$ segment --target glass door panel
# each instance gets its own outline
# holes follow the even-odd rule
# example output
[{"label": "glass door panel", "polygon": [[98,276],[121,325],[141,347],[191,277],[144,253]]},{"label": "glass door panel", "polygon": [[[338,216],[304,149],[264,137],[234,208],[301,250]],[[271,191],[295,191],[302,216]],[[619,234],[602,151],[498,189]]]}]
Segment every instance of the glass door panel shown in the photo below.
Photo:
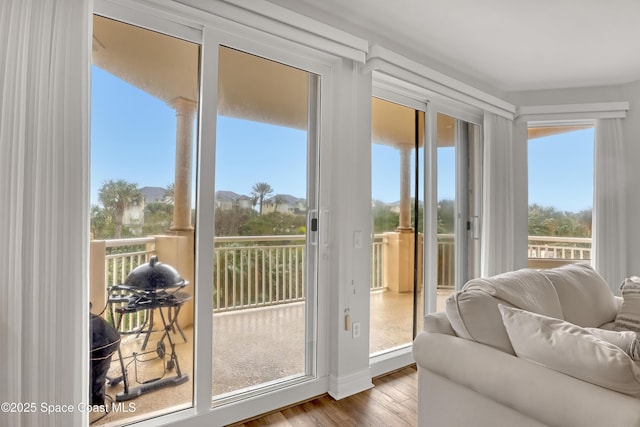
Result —
[{"label": "glass door panel", "polygon": [[[94,15],[91,96],[91,225],[90,296],[93,316],[91,322],[92,338],[92,404],[101,405],[94,400],[94,390],[102,388],[105,407],[97,406],[89,415],[92,425],[116,425],[125,424],[193,406],[194,246],[192,215],[195,204],[194,189],[197,107],[198,103],[200,46],[174,37]],[[157,257],[158,265],[172,266],[186,282],[165,283],[161,286],[126,281],[133,269],[151,261],[151,257]],[[110,354],[110,361],[102,351],[108,347],[114,329],[120,337],[120,350]],[[101,366],[109,367],[105,378],[102,370]],[[100,330],[112,331],[101,335]]]},{"label": "glass door panel", "polygon": [[481,183],[480,126],[438,112],[437,117],[437,198],[438,202],[437,223],[438,231],[437,250],[437,311],[443,310],[446,298],[454,291],[461,288],[468,279],[479,275],[479,217],[481,206],[480,181]]},{"label": "glass door panel", "polygon": [[455,289],[456,273],[455,263],[456,259],[456,241],[455,237],[456,219],[456,129],[456,119],[438,112],[437,117],[437,198],[438,202],[437,219],[437,255],[438,259],[437,286],[437,311],[444,310],[444,302],[451,292]]},{"label": "glass door panel", "polygon": [[415,318],[422,316],[422,254],[423,242],[422,227],[423,209],[421,184],[423,175],[422,161],[423,157],[424,112],[373,97],[372,104],[372,206],[374,235],[372,252],[370,349],[372,355],[410,344],[414,337],[416,323]]},{"label": "glass door panel", "polygon": [[314,297],[315,291],[316,193],[315,189],[316,153],[316,119],[319,78],[311,73],[226,47],[219,47],[218,104],[215,181],[215,241],[213,299],[213,400],[220,403],[243,394],[261,392],[284,382],[300,380],[315,375]]}]

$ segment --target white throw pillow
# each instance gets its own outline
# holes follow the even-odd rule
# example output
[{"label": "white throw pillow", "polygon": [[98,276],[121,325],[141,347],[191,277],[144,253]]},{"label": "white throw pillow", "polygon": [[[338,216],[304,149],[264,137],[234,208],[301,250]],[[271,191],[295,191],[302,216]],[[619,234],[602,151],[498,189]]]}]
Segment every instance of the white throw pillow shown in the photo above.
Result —
[{"label": "white throw pillow", "polygon": [[[565,321],[506,306],[500,304],[499,308],[507,332],[517,356],[579,379],[635,397],[640,397],[640,367],[624,350],[583,328]],[[627,339],[638,339],[627,333]],[[622,340],[625,334],[618,336]]]}]

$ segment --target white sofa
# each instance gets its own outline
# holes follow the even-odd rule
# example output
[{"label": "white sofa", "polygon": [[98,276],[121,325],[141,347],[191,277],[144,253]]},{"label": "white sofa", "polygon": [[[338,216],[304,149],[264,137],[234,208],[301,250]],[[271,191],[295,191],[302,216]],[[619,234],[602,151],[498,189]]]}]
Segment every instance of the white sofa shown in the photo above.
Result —
[{"label": "white sofa", "polygon": [[[611,352],[620,350],[623,354],[615,354],[616,360],[610,363],[625,363],[625,372],[621,381],[630,381],[632,387],[621,392],[587,381],[591,375],[598,375],[595,369],[572,376],[555,367],[551,369],[544,363],[516,353],[510,337],[515,337],[514,330],[507,330],[503,312],[538,313],[545,316],[536,316],[546,322],[555,318],[564,320],[563,333],[567,331],[567,322],[581,326],[579,333],[588,334],[582,328],[614,329],[614,323],[624,299],[614,296],[603,279],[588,264],[573,264],[548,270],[525,269],[486,279],[473,279],[447,300],[446,311],[425,316],[424,330],[414,340],[413,353],[418,369],[418,417],[420,426],[492,426],[624,427],[640,426],[640,375],[635,376],[637,363],[624,359],[627,355],[622,348],[602,344],[605,359],[612,360]],[[601,356],[599,346],[595,351],[565,350],[552,356],[570,369],[584,363],[592,363],[592,352]],[[527,346],[546,333],[544,327],[532,333],[521,335],[517,346]],[[557,336],[551,337],[551,347],[555,349]],[[579,343],[593,345],[597,338]],[[500,308],[500,304],[525,310]],[[545,345],[534,344],[534,350]]]}]

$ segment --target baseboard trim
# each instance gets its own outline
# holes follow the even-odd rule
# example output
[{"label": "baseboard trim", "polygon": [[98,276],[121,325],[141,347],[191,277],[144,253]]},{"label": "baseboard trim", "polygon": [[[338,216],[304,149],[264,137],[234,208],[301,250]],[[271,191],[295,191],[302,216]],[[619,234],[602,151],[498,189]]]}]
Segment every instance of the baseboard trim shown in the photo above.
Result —
[{"label": "baseboard trim", "polygon": [[372,378],[384,375],[411,365],[415,363],[412,352],[412,347],[408,346],[394,351],[374,356],[370,360],[370,371]]},{"label": "baseboard trim", "polygon": [[330,396],[337,400],[353,395],[371,388],[373,388],[373,384],[371,380],[370,368],[366,369],[349,375],[338,377],[334,376],[330,376],[329,393]]}]

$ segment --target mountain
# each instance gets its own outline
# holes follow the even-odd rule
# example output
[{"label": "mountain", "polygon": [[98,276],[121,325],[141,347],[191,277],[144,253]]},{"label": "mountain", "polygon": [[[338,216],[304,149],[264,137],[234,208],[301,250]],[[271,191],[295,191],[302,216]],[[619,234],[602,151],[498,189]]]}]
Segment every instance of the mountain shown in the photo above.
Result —
[{"label": "mountain", "polygon": [[165,188],[159,187],[146,186],[139,189],[142,194],[144,199],[145,204],[163,202],[166,195],[167,190]]},{"label": "mountain", "polygon": [[216,190],[215,197],[217,201],[224,201],[235,202],[241,200],[251,200],[251,197],[245,195],[241,195],[231,191],[226,191],[222,190],[221,191],[217,191]]}]

